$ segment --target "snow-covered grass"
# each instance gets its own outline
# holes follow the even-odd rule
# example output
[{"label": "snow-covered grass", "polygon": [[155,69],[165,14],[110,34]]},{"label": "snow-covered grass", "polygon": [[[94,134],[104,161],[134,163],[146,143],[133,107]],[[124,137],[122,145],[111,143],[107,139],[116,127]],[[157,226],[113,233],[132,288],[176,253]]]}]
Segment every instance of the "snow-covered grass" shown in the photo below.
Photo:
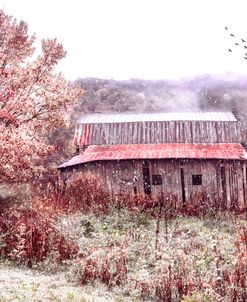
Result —
[{"label": "snow-covered grass", "polygon": [[106,287],[99,283],[97,287],[89,285],[85,287],[80,286],[71,281],[69,283],[66,276],[66,272],[52,273],[43,272],[39,270],[16,266],[12,263],[4,261],[0,263],[0,302],[25,302],[29,301],[32,302],[37,301],[72,302],[117,302],[126,301],[128,300],[123,300],[121,296],[117,296],[108,291]]},{"label": "snow-covered grass", "polygon": [[56,223],[56,229],[66,237],[73,240],[79,247],[79,252],[77,257],[65,261],[61,264],[54,264],[52,259],[47,259],[36,268],[32,269],[23,268],[4,263],[0,264],[0,301],[111,301],[115,302],[134,301],[223,301],[229,302],[240,301],[245,297],[247,252],[247,222],[242,218],[230,213],[216,214],[214,218],[208,217],[201,219],[194,217],[178,216],[167,221],[163,216],[159,221],[144,212],[131,213],[126,210],[115,210],[107,214],[82,214],[78,212],[73,214],[61,214]]},{"label": "snow-covered grass", "polygon": [[[223,286],[237,286],[234,274],[240,273],[235,271],[240,260],[240,253],[245,251],[244,240],[241,244],[241,249],[237,249],[237,236],[242,228],[247,227],[247,222],[231,213],[218,214],[214,219],[210,217],[203,219],[179,216],[167,222],[162,218],[159,226],[159,230],[157,234],[157,219],[149,217],[143,213],[132,215],[127,211],[122,211],[103,216],[77,214],[70,217],[63,217],[60,221],[60,228],[66,230],[79,245],[81,257],[72,263],[70,274],[84,285],[87,276],[89,285],[98,280],[108,283],[111,274],[113,279],[120,274],[116,265],[120,260],[120,250],[126,262],[127,276],[116,286],[109,285],[112,292],[128,297],[139,299],[167,301],[163,298],[167,293],[159,293],[165,282],[171,282],[171,301],[179,301],[189,295],[196,301],[231,301],[230,294]],[[106,281],[102,276],[103,272],[107,277]],[[115,256],[109,256],[115,252]],[[86,272],[84,266],[88,266]],[[246,254],[241,256],[246,258]]]}]

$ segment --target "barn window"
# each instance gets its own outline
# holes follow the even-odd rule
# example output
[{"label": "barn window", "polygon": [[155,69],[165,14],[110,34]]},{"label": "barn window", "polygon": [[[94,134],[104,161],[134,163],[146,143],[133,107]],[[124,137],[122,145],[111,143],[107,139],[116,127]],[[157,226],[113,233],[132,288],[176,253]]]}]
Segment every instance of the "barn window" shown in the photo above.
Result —
[{"label": "barn window", "polygon": [[160,175],[152,175],[152,184],[155,185],[162,185],[162,176]]},{"label": "barn window", "polygon": [[202,175],[200,174],[196,174],[198,175],[192,175],[192,185],[202,185]]}]

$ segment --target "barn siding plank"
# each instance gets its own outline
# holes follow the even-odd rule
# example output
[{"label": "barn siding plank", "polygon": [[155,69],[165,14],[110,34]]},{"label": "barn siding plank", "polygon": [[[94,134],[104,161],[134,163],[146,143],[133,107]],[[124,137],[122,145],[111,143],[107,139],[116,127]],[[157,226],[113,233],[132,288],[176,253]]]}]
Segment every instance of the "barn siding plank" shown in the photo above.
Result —
[{"label": "barn siding plank", "polygon": [[[176,121],[164,122],[144,122],[132,123],[94,124],[90,125],[89,143],[93,145],[102,144],[118,144],[122,143],[127,144],[131,143],[135,144],[146,143],[155,143],[159,142],[164,143],[173,143],[177,142],[186,143],[230,143],[247,142],[247,122],[219,122],[207,121],[209,122],[201,121],[181,121],[183,122]],[[79,143],[85,125],[81,124],[81,125],[76,126],[75,137],[75,141]]]}]

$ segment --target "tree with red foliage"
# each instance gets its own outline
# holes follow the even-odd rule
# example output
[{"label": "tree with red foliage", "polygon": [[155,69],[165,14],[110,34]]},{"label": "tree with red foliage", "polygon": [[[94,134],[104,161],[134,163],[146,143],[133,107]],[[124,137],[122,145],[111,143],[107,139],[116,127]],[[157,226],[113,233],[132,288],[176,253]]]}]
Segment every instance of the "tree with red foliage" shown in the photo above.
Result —
[{"label": "tree with red foliage", "polygon": [[66,54],[61,44],[55,39],[42,40],[42,49],[41,54],[36,55],[34,46],[35,36],[28,36],[28,25],[24,21],[19,22],[11,16],[6,15],[4,11],[0,10],[0,183],[6,182],[8,183],[21,181],[22,182],[32,179],[34,175],[43,170],[42,161],[43,158],[54,151],[53,146],[49,145],[47,138],[51,132],[58,127],[64,127],[66,124],[66,110],[70,106],[81,96],[83,92],[79,87],[75,87],[64,79],[62,75],[54,73],[54,68],[58,63]]}]

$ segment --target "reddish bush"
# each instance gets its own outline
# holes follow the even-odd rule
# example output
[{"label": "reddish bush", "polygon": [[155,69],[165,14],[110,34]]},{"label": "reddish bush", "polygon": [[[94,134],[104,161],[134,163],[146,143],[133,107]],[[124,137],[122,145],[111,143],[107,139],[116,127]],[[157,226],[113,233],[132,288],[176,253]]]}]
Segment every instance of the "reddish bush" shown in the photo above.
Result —
[{"label": "reddish bush", "polygon": [[235,269],[231,272],[229,272],[230,278],[230,284],[228,285],[231,285],[230,289],[231,301],[235,302],[236,301],[247,301],[247,228],[246,226],[242,226],[237,228],[237,236],[235,244],[236,248],[236,252],[237,262],[235,266]]},{"label": "reddish bush", "polygon": [[175,301],[179,301],[185,296],[192,293],[195,290],[200,291],[202,288],[202,279],[193,280],[189,275],[189,270],[185,266],[185,264],[181,261],[179,261],[179,265],[177,270],[172,270],[171,267],[163,271],[158,273],[155,284],[155,295],[157,300],[160,301],[170,302]]},{"label": "reddish bush", "polygon": [[85,212],[91,211],[94,212],[107,212],[111,204],[109,196],[96,178],[92,176],[84,177],[80,174],[76,174],[71,176],[66,185],[66,187],[63,191],[61,201],[64,207],[66,207],[70,212],[78,210]]},{"label": "reddish bush", "polygon": [[236,262],[234,268],[222,270],[220,264],[220,255],[218,251],[216,260],[217,275],[215,279],[211,280],[211,286],[224,300],[234,302],[247,301],[247,227],[242,226],[237,228],[237,237],[235,243],[236,248],[235,252]]},{"label": "reddish bush", "polygon": [[190,269],[186,268],[184,263],[180,260],[176,269],[170,267],[158,269],[152,276],[152,278],[148,280],[142,280],[137,283],[136,287],[139,291],[142,299],[148,299],[155,297],[155,301],[168,302],[176,301],[180,301],[184,296],[189,295],[195,291],[201,291],[203,287],[202,284],[202,280],[199,276],[194,280],[190,274]]},{"label": "reddish bush", "polygon": [[30,267],[35,263],[41,262],[53,252],[57,252],[57,260],[60,261],[72,258],[77,253],[78,249],[76,245],[71,241],[64,238],[64,236],[57,231],[48,212],[42,212],[32,207],[20,206],[11,208],[0,217],[0,231],[4,238],[5,243],[1,250],[3,256],[9,257],[14,260],[25,264]]},{"label": "reddish bush", "polygon": [[209,217],[215,218],[220,212],[233,212],[240,215],[245,209],[240,210],[237,206],[227,209],[225,204],[222,200],[210,199],[205,192],[195,194],[192,199],[184,204],[181,203],[176,196],[168,192],[164,192],[155,198],[148,196],[139,194],[134,196],[130,195],[125,192],[118,192],[111,196],[103,186],[101,180],[90,173],[72,173],[66,176],[67,180],[65,181],[55,173],[49,177],[42,179],[42,186],[36,185],[36,191],[43,196],[43,206],[48,205],[48,209],[51,204],[59,211],[74,212],[79,210],[85,213],[89,212],[106,213],[112,208],[124,208],[129,210],[133,213],[137,211],[144,211],[151,214],[153,217],[160,216],[159,209],[162,203],[162,215],[167,219],[175,218],[179,213],[188,216],[194,216],[202,218]]}]

